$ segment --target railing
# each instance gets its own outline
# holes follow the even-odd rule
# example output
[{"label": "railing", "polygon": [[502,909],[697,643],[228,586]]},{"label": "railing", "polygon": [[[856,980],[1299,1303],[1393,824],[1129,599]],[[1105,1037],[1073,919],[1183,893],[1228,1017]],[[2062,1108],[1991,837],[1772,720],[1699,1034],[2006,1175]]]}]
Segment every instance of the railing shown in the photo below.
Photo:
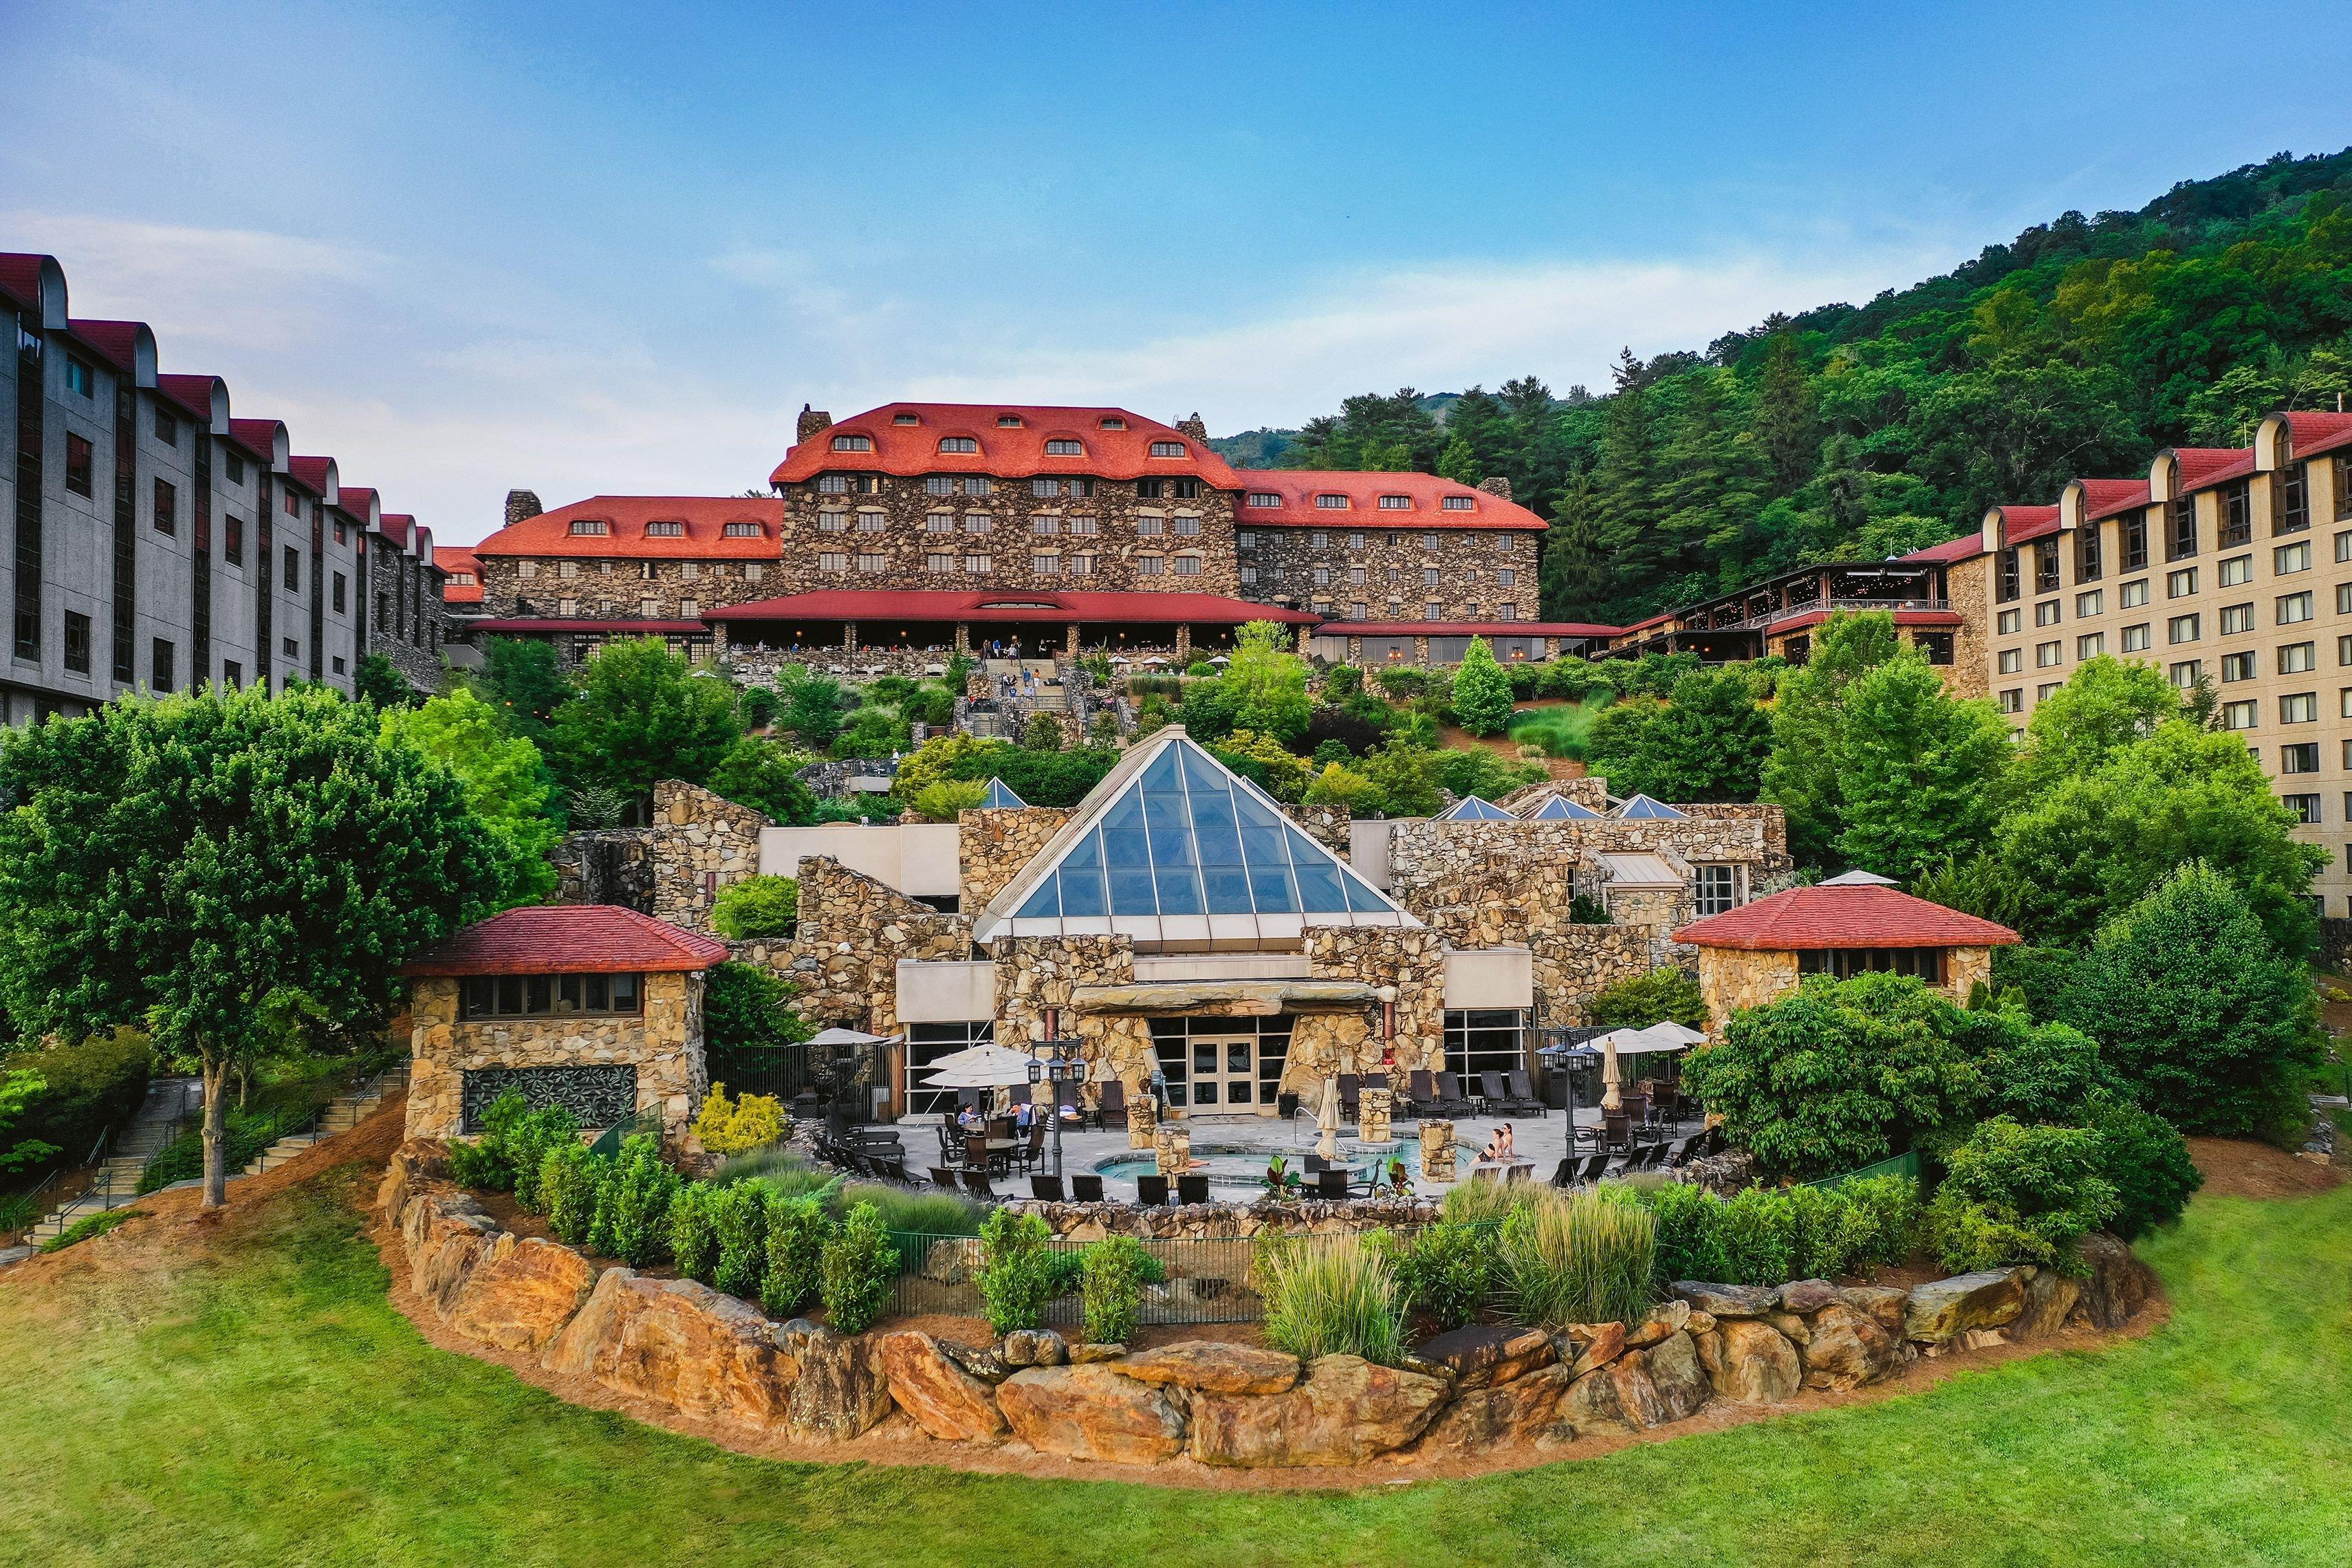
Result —
[{"label": "railing", "polygon": [[1855,1170],[1805,1184],[1810,1186],[1824,1189],[1832,1189],[1849,1182],[1885,1175],[1903,1175],[1917,1181],[1922,1175],[1923,1163],[1917,1151],[1911,1151]]},{"label": "railing", "polygon": [[1760,628],[1794,616],[1813,613],[1928,610],[1948,611],[1951,607],[1949,600],[1923,598],[1837,598],[1792,605],[1738,621],[1700,627],[1686,627],[1690,631],[1737,631]]},{"label": "railing", "polygon": [[[747,1092],[772,1096],[788,1103],[807,1093],[829,1100],[845,1075],[843,1062],[803,1043],[780,1047],[710,1047],[706,1049],[706,1070],[710,1082],[725,1085],[731,1096]],[[889,1046],[879,1044],[857,1048],[846,1065],[847,1087],[862,1089],[890,1086]],[[872,1115],[870,1094],[859,1095],[855,1114],[861,1120]]]}]

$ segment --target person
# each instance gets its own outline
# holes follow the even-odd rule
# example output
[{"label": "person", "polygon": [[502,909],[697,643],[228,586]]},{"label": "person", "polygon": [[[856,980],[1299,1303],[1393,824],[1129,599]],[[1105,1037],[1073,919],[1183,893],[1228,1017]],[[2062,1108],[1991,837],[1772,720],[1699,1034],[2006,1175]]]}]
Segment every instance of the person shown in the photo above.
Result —
[{"label": "person", "polygon": [[975,1107],[968,1102],[959,1111],[957,1121],[959,1127],[967,1133],[982,1131],[985,1124]]},{"label": "person", "polygon": [[1480,1155],[1481,1163],[1506,1163],[1516,1159],[1513,1126],[1507,1121],[1501,1125],[1490,1138]]},{"label": "person", "polygon": [[1034,1122],[1035,1108],[1032,1102],[1025,1100],[1017,1105],[1015,1114],[1015,1130],[1020,1136],[1026,1136]]}]

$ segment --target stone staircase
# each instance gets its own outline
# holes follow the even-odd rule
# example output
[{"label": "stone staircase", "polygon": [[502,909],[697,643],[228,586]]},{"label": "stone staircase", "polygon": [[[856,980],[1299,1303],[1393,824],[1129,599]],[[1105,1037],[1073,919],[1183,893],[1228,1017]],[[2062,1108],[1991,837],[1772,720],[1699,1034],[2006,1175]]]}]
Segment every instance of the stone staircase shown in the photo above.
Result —
[{"label": "stone staircase", "polygon": [[134,1121],[109,1143],[110,1153],[98,1168],[89,1187],[36,1225],[26,1238],[34,1247],[60,1235],[83,1218],[131,1202],[148,1164],[202,1110],[201,1082],[194,1078],[160,1078],[150,1084],[148,1096]]},{"label": "stone staircase", "polygon": [[242,1173],[256,1176],[283,1164],[316,1144],[352,1129],[375,1110],[385,1098],[405,1087],[408,1066],[404,1062],[363,1086],[336,1098],[322,1110],[309,1130],[282,1138],[262,1152]]}]

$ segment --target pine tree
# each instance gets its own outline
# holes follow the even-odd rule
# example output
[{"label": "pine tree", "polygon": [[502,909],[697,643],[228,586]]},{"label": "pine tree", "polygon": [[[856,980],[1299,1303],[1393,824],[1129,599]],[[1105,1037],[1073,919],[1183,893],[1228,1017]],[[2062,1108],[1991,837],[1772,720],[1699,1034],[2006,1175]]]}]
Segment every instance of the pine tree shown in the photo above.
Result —
[{"label": "pine tree", "polygon": [[1437,466],[1437,474],[1461,484],[1475,486],[1479,482],[1478,464],[1468,442],[1457,435],[1451,439]]},{"label": "pine tree", "polygon": [[1484,637],[1473,637],[1454,679],[1453,704],[1464,729],[1476,737],[1498,735],[1507,731],[1513,709],[1513,697],[1509,679],[1495,658],[1490,646]]},{"label": "pine tree", "polygon": [[1771,472],[1775,494],[1787,494],[1803,484],[1812,474],[1821,445],[1817,404],[1794,337],[1784,331],[1772,336],[1757,391],[1752,429]]},{"label": "pine tree", "polygon": [[1848,861],[1864,868],[1906,882],[1939,861],[1972,853],[1987,840],[1995,816],[1998,786],[2011,756],[2007,725],[1987,701],[1957,700],[1923,656],[1907,647],[1851,684],[1844,696],[1843,721],[1832,754],[1843,798],[1837,847]]},{"label": "pine tree", "polygon": [[1570,480],[1554,510],[1552,522],[1545,536],[1540,573],[1541,603],[1546,619],[1587,620],[1596,618],[1611,593],[1612,580],[1599,502],[1590,475],[1579,473]]}]

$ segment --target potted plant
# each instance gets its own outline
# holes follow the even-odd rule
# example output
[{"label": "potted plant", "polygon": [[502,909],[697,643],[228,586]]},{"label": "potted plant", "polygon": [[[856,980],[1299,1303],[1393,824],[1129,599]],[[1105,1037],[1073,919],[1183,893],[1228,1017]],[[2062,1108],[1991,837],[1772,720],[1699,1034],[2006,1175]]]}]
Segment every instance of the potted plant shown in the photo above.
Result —
[{"label": "potted plant", "polygon": [[1304,1183],[1301,1173],[1288,1169],[1287,1156],[1278,1153],[1272,1156],[1262,1179],[1268,1201],[1278,1203],[1296,1201],[1302,1194]]}]

